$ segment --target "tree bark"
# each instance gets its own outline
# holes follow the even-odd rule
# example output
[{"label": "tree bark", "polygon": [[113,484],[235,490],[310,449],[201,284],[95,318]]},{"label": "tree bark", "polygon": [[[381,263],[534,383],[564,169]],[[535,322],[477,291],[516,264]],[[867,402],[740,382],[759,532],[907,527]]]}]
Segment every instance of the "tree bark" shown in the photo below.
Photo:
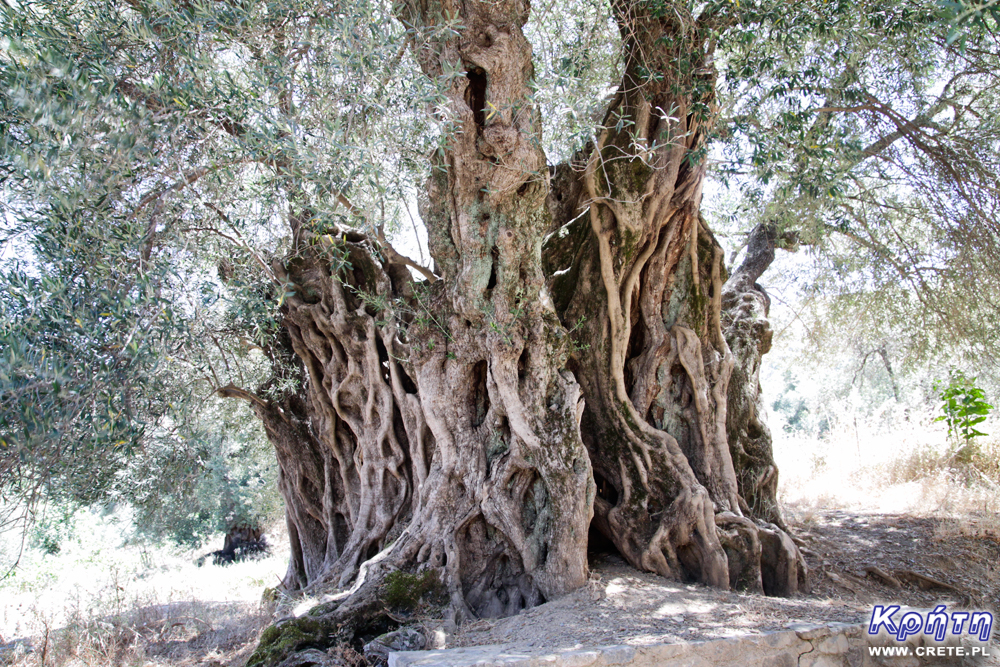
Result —
[{"label": "tree bark", "polygon": [[[421,206],[437,279],[415,282],[400,255],[375,238],[347,229],[318,234],[296,224],[296,252],[274,271],[295,292],[284,301],[285,329],[305,377],[298,396],[256,406],[278,451],[294,551],[286,588],[362,585],[330,615],[339,619],[376,608],[378,577],[391,569],[432,570],[439,575],[458,618],[507,616],[577,588],[587,580],[587,540],[591,521],[634,566],[678,579],[785,594],[796,592],[804,570],[795,545],[780,526],[780,514],[755,510],[763,493],[745,481],[772,462],[769,447],[753,450],[759,457],[734,457],[745,437],[732,438],[728,403],[734,394],[756,405],[758,355],[746,355],[766,327],[743,325],[746,315],[723,314],[725,271],[722,251],[700,215],[706,135],[714,120],[713,16],[694,17],[656,4],[617,2],[613,6],[628,55],[625,74],[595,142],[550,175],[540,145],[540,120],[531,100],[532,54],[521,30],[529,12],[526,0],[467,3],[411,0],[398,4],[398,18],[413,32],[416,56],[426,76],[451,80],[437,112],[451,129],[433,165]],[[437,25],[443,16],[458,17],[458,33]],[[746,285],[731,282],[735,305]]]},{"label": "tree bark", "polygon": [[723,286],[723,318],[726,339],[737,360],[728,396],[727,430],[730,450],[737,470],[740,497],[744,502],[744,512],[756,519],[772,523],[787,531],[777,501],[778,472],[773,459],[771,433],[761,417],[762,409],[759,375],[762,356],[771,349],[773,333],[768,320],[770,298],[757,281],[774,260],[778,244],[788,247],[798,243],[792,234],[780,235],[774,225],[760,224],[749,234],[744,261]]},{"label": "tree bark", "polygon": [[[556,305],[567,327],[576,326],[583,348],[574,358],[586,402],[582,431],[596,476],[595,526],[635,566],[676,578],[787,595],[797,591],[804,576],[804,562],[781,526],[780,514],[772,501],[770,513],[754,512],[742,495],[753,487],[741,482],[774,465],[769,443],[750,449],[757,457],[736,456],[746,438],[730,432],[736,421],[758,420],[757,405],[761,335],[770,340],[765,311],[752,313],[758,326],[747,328],[747,314],[722,316],[724,293],[732,303],[765,295],[743,280],[743,269],[724,287],[723,253],[699,213],[703,182],[705,134],[714,121],[715,70],[712,61],[712,16],[693,17],[681,11],[661,15],[653,5],[618,3],[614,8],[629,56],[624,77],[596,144],[556,170],[550,206],[559,229],[548,238],[546,258]],[[730,396],[750,403],[729,414]],[[761,271],[771,262],[754,256]]]},{"label": "tree bark", "polygon": [[[466,71],[452,80],[443,113],[455,128],[433,168],[422,207],[439,280],[416,283],[392,251],[349,229],[316,236],[300,226],[295,256],[274,269],[294,293],[285,300],[285,326],[306,374],[299,410],[264,416],[278,450],[291,533],[299,545],[284,584],[291,589],[326,584],[345,587],[358,576],[360,566],[391,544],[389,561],[396,567],[438,568],[460,617],[505,616],[574,589],[587,580],[587,529],[592,511],[595,484],[578,428],[582,407],[579,385],[564,367],[571,345],[547,297],[541,268],[540,239],[549,226],[545,157],[537,147],[540,127],[530,99],[531,51],[520,30],[527,17],[526,3],[511,1],[454,6],[449,3],[401,5],[399,18],[416,31],[432,35],[418,42],[417,57],[427,76],[439,77],[456,62]],[[439,16],[457,14],[464,28],[460,35],[432,30]]]}]

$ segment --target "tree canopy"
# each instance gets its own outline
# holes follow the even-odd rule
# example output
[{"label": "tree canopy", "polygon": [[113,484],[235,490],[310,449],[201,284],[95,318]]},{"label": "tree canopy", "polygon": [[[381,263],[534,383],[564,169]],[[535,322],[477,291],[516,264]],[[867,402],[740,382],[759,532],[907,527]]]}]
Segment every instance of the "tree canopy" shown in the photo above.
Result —
[{"label": "tree canopy", "polygon": [[[961,339],[982,355],[995,344],[998,180],[997,4],[909,0],[668,2],[488,3],[458,7],[449,3],[140,0],[12,1],[3,6],[0,107],[3,250],[0,339],[0,494],[29,505],[47,497],[91,502],[117,494],[142,505],[154,470],[180,481],[187,465],[168,452],[224,433],[215,400],[241,399],[255,412],[277,453],[294,542],[288,587],[350,582],[381,549],[445,573],[455,605],[474,615],[510,613],[582,582],[588,518],[633,564],[664,574],[776,592],[795,591],[798,553],[774,504],[777,472],[757,413],[759,357],[769,349],[768,298],[756,282],[779,246],[807,245],[821,258],[813,289],[829,298],[831,317],[860,312],[873,338],[905,333],[918,358]],[[711,229],[748,233],[747,254],[731,276]],[[709,175],[731,189],[728,201],[699,210]],[[484,556],[474,574],[455,569],[462,554]]]},{"label": "tree canopy", "polygon": [[729,81],[732,137],[723,144],[722,175],[737,193],[720,211],[737,230],[753,219],[793,231],[812,250],[816,263],[802,296],[820,306],[809,329],[829,333],[813,343],[838,349],[846,334],[842,322],[855,321],[849,338],[863,337],[868,351],[890,342],[900,368],[935,362],[994,361],[998,285],[990,273],[997,260],[998,140],[996,111],[998,104],[996,5],[941,3],[943,16],[932,6],[901,3],[845,12],[830,4],[817,5],[814,11],[771,19],[777,48],[759,50],[755,39],[734,53],[727,71],[739,73]]}]

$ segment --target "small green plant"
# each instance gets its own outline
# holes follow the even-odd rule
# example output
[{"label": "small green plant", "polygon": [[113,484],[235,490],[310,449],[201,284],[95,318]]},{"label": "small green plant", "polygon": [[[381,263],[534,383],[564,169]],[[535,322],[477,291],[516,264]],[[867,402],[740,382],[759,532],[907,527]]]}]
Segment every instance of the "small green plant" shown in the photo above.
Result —
[{"label": "small green plant", "polygon": [[944,401],[941,407],[943,414],[934,421],[945,421],[948,426],[948,435],[959,440],[963,449],[969,446],[973,438],[988,435],[975,428],[985,420],[994,406],[985,401],[985,392],[976,386],[976,378],[968,378],[960,371],[951,371],[946,385],[943,381],[937,381],[934,386],[940,399]]}]

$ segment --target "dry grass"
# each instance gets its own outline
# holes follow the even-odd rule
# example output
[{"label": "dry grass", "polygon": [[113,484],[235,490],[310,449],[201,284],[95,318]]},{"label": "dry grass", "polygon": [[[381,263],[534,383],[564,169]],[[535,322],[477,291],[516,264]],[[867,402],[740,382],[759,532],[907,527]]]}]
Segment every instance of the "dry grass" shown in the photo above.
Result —
[{"label": "dry grass", "polygon": [[27,552],[16,575],[0,584],[0,643],[29,639],[32,652],[17,651],[0,652],[0,663],[24,667],[242,665],[262,629],[270,622],[270,612],[259,603],[264,589],[276,585],[287,564],[287,552],[278,547],[265,559],[222,567],[207,564],[199,568],[194,562],[197,556],[222,543],[219,536],[203,550],[187,551],[163,547],[154,549],[122,545],[115,528],[92,516],[84,516],[81,538],[65,543],[58,554],[50,555],[35,551]]},{"label": "dry grass", "polygon": [[99,616],[86,609],[58,628],[53,628],[42,618],[42,632],[32,638],[33,651],[13,663],[18,667],[47,666],[200,665],[241,665],[260,632],[270,621],[270,615],[256,603],[212,603],[189,601],[163,605],[139,606],[118,615]]},{"label": "dry grass", "polygon": [[[781,432],[775,433],[775,456],[781,471],[780,496],[800,513],[812,508],[878,511],[885,513],[905,513],[917,516],[952,516],[995,517],[1000,510],[1000,437],[982,438],[971,447],[961,449],[948,439],[942,425],[924,415],[887,427],[876,428],[860,420],[845,420],[835,424],[822,439],[804,438]],[[995,427],[987,431],[999,432]]]}]

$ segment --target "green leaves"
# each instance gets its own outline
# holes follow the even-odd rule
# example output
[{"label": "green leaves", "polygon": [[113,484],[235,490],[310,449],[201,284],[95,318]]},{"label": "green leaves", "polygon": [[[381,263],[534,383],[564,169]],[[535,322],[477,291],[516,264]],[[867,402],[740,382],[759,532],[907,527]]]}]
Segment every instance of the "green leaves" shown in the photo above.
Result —
[{"label": "green leaves", "polygon": [[[172,498],[218,513],[249,512],[264,485],[273,491],[273,457],[258,457],[267,441],[247,409],[239,425],[230,425],[231,401],[214,397],[217,388],[232,385],[267,400],[297,389],[300,378],[281,340],[281,308],[295,288],[278,279],[273,260],[291,255],[293,225],[305,239],[341,227],[383,226],[387,234],[398,228],[426,170],[426,155],[445,139],[444,125],[426,116],[452,78],[437,83],[421,75],[408,47],[419,37],[393,19],[391,3],[288,0],[254,3],[95,0],[25,0],[16,11],[0,6],[5,27],[0,59],[0,408],[0,492],[28,503],[124,499],[155,514],[173,484]],[[251,450],[260,465],[244,475],[227,452]],[[339,270],[347,258],[331,250],[331,270]],[[211,503],[220,487],[237,500]],[[439,29],[462,29],[452,20]]]},{"label": "green leaves", "polygon": [[967,446],[973,438],[987,435],[974,427],[985,421],[994,406],[986,402],[983,390],[977,387],[975,378],[968,378],[960,371],[951,371],[948,382],[936,381],[934,387],[943,403],[940,410],[944,413],[934,421],[945,421],[948,426],[948,436],[954,436]]},{"label": "green leaves", "polygon": [[941,10],[941,21],[947,28],[947,43],[950,45],[957,42],[963,51],[972,32],[973,39],[985,33],[997,33],[1000,28],[1000,0],[938,0],[938,5]]},{"label": "green leaves", "polygon": [[941,2],[880,0],[851,3],[814,1],[798,3],[746,2],[739,21],[721,38],[723,125],[715,152],[719,160],[716,173],[728,186],[733,199],[726,213],[737,222],[732,231],[745,232],[761,221],[796,230],[816,261],[811,269],[800,265],[797,278],[805,283],[818,319],[830,335],[820,343],[850,353],[849,339],[900,340],[906,365],[969,356],[995,361],[1000,286],[988,268],[1000,261],[997,215],[1000,205],[996,176],[1000,171],[1000,51],[997,40],[966,22],[969,49],[947,42]]}]

